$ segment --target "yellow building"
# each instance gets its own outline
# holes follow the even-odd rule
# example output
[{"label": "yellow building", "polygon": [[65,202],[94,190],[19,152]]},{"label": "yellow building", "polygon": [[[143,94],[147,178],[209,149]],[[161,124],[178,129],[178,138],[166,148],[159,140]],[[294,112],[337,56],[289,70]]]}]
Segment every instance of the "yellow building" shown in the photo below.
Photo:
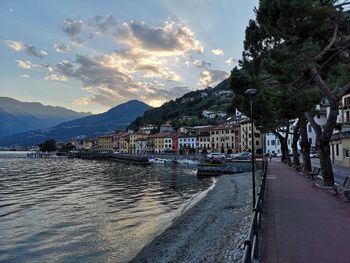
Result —
[{"label": "yellow building", "polygon": [[136,144],[139,139],[147,139],[149,135],[143,132],[137,132],[130,134],[130,142],[129,147],[132,154],[135,154],[136,152]]},{"label": "yellow building", "polygon": [[156,153],[163,153],[164,151],[164,137],[168,134],[164,133],[161,133],[161,132],[150,136],[153,144],[153,151]]},{"label": "yellow building", "polygon": [[[245,120],[241,122],[240,123],[240,151],[244,151],[251,150],[252,148],[252,138],[251,123],[249,120]],[[255,124],[253,127],[254,131],[253,134],[254,134],[253,138],[255,150],[264,148],[263,147],[263,143],[262,136],[259,130],[256,129]]]},{"label": "yellow building", "polygon": [[126,133],[127,134],[125,134],[121,136],[120,135],[119,142],[119,151],[122,153],[129,153],[130,151],[130,135]]},{"label": "yellow building", "polygon": [[229,123],[225,123],[216,126],[211,129],[210,133],[210,137],[211,147],[212,151],[228,153],[233,153],[239,151],[239,125],[237,124]]},{"label": "yellow building", "polygon": [[97,149],[104,150],[113,150],[114,142],[113,134],[109,134],[111,135],[106,135],[98,137],[97,140]]}]

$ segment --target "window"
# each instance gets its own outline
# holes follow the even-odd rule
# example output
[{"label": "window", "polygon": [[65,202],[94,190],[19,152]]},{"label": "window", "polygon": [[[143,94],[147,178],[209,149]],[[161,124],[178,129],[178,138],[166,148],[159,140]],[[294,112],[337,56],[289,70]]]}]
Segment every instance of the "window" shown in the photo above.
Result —
[{"label": "window", "polygon": [[310,124],[308,126],[308,132],[311,133],[312,132],[312,128]]},{"label": "window", "polygon": [[308,140],[310,145],[312,145],[312,138],[309,138]]},{"label": "window", "polygon": [[269,145],[270,141],[268,140],[267,139],[267,144],[269,147],[270,143]]},{"label": "window", "polygon": [[345,158],[349,158],[349,152],[350,150],[349,149],[345,149],[344,152],[344,156]]},{"label": "window", "polygon": [[275,145],[275,140],[271,140],[271,145]]},{"label": "window", "polygon": [[336,156],[339,156],[339,144],[336,144]]},{"label": "window", "polygon": [[256,141],[256,146],[260,145],[259,144],[259,141]]}]

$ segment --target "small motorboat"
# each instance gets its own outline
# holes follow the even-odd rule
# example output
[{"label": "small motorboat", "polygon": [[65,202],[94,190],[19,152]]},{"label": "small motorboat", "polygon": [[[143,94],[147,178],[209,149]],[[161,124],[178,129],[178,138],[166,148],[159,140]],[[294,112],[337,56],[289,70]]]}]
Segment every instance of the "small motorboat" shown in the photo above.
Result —
[{"label": "small motorboat", "polygon": [[150,160],[149,158],[149,163],[156,164],[164,164],[170,161],[168,161],[168,160],[160,158],[151,158]]},{"label": "small motorboat", "polygon": [[199,163],[198,161],[186,159],[180,159],[173,161],[178,164],[191,165],[198,165]]}]

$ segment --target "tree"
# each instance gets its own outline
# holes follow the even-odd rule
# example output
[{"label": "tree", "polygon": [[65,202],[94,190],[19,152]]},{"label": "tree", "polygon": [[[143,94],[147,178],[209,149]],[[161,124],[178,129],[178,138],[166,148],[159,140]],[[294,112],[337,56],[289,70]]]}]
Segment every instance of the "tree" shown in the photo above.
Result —
[{"label": "tree", "polygon": [[39,144],[40,151],[45,152],[57,151],[56,150],[56,141],[53,139],[51,139],[46,141],[42,144]]},{"label": "tree", "polygon": [[318,149],[322,173],[325,185],[330,186],[334,184],[334,178],[330,156],[329,145],[333,130],[336,125],[339,99],[350,91],[349,64],[350,60],[349,39],[350,41],[349,13],[344,11],[343,6],[350,3],[337,4],[337,1],[327,0],[261,0],[258,8],[256,22],[260,29],[264,34],[264,39],[260,41],[265,44],[269,58],[266,62],[265,68],[267,72],[287,87],[295,87],[297,91],[316,90],[326,97],[330,106],[330,110],[325,126],[321,127],[314,121],[312,113],[308,110],[306,116],[316,133],[316,145]]},{"label": "tree", "polygon": [[302,92],[297,92],[296,88],[292,86],[278,74],[269,71],[271,68],[270,64],[272,54],[271,50],[281,42],[270,39],[255,21],[250,21],[246,31],[246,35],[244,45],[243,57],[240,63],[241,69],[234,68],[231,73],[231,86],[234,90],[235,96],[233,100],[233,106],[238,108],[246,115],[250,116],[249,100],[244,91],[250,88],[254,88],[258,90],[257,94],[254,99],[253,113],[255,122],[262,132],[273,132],[279,138],[281,145],[282,159],[290,163],[290,159],[287,145],[289,133],[290,120],[295,119],[306,111],[312,109],[316,103],[321,99],[313,90],[306,90]]}]

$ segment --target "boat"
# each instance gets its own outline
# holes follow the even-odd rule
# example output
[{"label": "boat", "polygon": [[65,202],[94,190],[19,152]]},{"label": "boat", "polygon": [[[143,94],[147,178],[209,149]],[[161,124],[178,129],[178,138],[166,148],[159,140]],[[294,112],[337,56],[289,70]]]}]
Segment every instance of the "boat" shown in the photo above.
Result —
[{"label": "boat", "polygon": [[199,163],[198,161],[186,159],[177,159],[179,160],[174,160],[174,163],[178,164],[191,165],[198,165]]},{"label": "boat", "polygon": [[149,158],[149,163],[156,164],[164,164],[168,162],[169,162],[169,160],[160,158],[151,158],[150,160]]}]

